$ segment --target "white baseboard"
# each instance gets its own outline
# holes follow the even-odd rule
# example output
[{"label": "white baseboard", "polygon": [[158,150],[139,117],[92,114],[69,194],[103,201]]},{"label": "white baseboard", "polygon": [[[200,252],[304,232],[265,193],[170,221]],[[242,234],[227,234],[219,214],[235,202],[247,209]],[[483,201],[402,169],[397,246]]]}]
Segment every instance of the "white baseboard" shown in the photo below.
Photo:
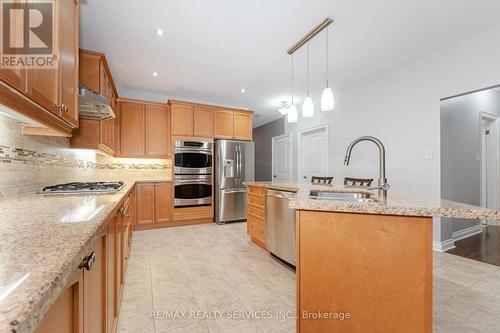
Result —
[{"label": "white baseboard", "polygon": [[454,241],[458,241],[483,232],[483,228],[482,224],[477,224],[479,225],[472,226],[468,228],[457,231],[452,233],[452,237]]},{"label": "white baseboard", "polygon": [[442,242],[437,241],[433,241],[433,250],[439,252],[444,252],[452,249],[455,248],[454,241],[454,239],[450,239]]},{"label": "white baseboard", "polygon": [[456,247],[455,245],[455,241],[461,240],[483,232],[483,228],[482,223],[474,226],[454,232],[452,234],[452,238],[441,242],[437,241],[433,241],[433,251],[444,252],[450,250]]}]

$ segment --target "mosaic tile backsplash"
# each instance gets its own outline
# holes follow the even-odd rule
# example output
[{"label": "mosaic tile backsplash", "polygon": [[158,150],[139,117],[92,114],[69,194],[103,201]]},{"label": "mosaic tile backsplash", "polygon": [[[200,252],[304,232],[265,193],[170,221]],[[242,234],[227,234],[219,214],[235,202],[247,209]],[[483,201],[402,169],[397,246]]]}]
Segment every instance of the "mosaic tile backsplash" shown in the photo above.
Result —
[{"label": "mosaic tile backsplash", "polygon": [[99,154],[94,151],[88,150],[70,149],[69,139],[65,138],[21,135],[21,129],[16,120],[12,119],[0,114],[0,199],[19,196],[37,191],[47,185],[66,182],[79,181],[119,180],[129,175],[139,173],[144,177],[150,175],[154,180],[160,174],[170,175],[171,161],[159,159],[135,159],[115,158]]}]

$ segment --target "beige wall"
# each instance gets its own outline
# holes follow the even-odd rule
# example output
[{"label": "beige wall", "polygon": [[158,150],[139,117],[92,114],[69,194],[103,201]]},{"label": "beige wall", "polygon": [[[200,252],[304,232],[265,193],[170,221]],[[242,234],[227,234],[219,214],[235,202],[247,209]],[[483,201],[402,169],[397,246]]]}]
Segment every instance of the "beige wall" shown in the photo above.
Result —
[{"label": "beige wall", "polygon": [[135,175],[140,175],[143,179],[149,176],[153,179],[157,179],[159,175],[170,175],[171,160],[147,159],[130,159],[114,158],[96,153],[90,150],[75,150],[69,148],[69,139],[48,137],[22,135],[17,121],[0,114],[0,198],[9,198],[35,192],[44,186],[58,183],[78,181],[119,180]]}]

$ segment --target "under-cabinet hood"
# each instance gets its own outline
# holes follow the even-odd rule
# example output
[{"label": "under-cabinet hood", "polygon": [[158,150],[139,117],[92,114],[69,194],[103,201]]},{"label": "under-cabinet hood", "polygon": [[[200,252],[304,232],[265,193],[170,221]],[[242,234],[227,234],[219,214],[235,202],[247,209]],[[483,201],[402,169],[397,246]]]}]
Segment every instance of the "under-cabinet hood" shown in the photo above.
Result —
[{"label": "under-cabinet hood", "polygon": [[115,115],[111,105],[111,101],[105,97],[97,94],[90,90],[86,88],[81,86],[79,89],[79,117],[86,119],[102,120],[106,119],[115,118]]}]

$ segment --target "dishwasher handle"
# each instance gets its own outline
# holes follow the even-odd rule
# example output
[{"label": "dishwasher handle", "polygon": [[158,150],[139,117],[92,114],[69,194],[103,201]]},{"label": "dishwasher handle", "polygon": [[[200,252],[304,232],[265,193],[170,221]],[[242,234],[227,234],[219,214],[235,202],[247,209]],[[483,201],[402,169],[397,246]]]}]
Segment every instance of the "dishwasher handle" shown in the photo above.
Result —
[{"label": "dishwasher handle", "polygon": [[291,199],[295,196],[296,193],[292,192],[279,192],[273,191],[272,193],[268,191],[267,193],[266,191],[266,196],[273,197],[290,200]]}]

